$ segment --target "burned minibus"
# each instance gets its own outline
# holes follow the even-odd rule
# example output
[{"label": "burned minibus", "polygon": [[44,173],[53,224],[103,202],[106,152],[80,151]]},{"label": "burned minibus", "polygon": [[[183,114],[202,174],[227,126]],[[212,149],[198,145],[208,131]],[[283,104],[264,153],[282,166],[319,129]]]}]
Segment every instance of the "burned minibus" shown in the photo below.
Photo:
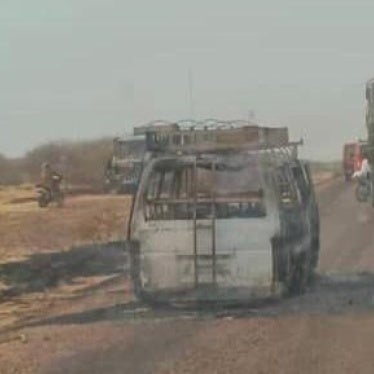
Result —
[{"label": "burned minibus", "polygon": [[319,243],[319,221],[318,210],[308,165],[297,158],[297,148],[300,143],[289,143],[287,128],[266,128],[243,122],[210,122],[195,123],[189,127],[184,124],[170,124],[145,128],[147,155],[132,209],[128,233],[132,280],[135,293],[139,298],[150,301],[236,301],[243,302],[258,298],[303,292],[318,263]]}]

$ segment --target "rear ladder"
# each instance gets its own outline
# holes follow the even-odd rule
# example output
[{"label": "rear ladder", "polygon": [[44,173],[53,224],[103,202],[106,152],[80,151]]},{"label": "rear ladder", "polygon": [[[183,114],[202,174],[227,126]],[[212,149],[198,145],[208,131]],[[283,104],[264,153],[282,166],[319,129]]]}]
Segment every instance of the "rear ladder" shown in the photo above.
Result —
[{"label": "rear ladder", "polygon": [[216,178],[216,165],[214,161],[212,163],[212,188],[210,191],[210,214],[209,221],[200,222],[197,215],[198,205],[197,174],[197,163],[195,157],[193,176],[193,197],[194,201],[193,206],[193,247],[194,269],[194,283],[195,287],[204,284],[211,284],[216,285],[217,278],[216,249],[216,206],[215,202],[216,194],[215,188]]}]

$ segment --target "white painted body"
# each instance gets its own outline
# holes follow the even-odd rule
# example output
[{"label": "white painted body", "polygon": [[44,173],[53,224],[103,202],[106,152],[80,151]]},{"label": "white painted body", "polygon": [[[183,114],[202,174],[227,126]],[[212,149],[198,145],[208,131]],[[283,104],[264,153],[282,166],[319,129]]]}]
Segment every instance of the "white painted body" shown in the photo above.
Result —
[{"label": "white painted body", "polygon": [[[134,212],[135,222],[132,226],[131,238],[139,242],[140,246],[140,274],[142,288],[148,292],[169,291],[174,292],[190,290],[194,292],[200,287],[211,284],[213,280],[212,259],[212,221],[208,219],[198,220],[196,231],[198,266],[198,287],[195,287],[194,238],[194,231],[193,220],[165,220],[145,221],[143,211],[139,205]],[[271,204],[271,199],[265,199],[267,213],[265,218],[241,218],[217,219],[215,232],[216,258],[216,288],[219,293],[197,295],[196,298],[243,299],[268,296],[279,292],[278,284],[274,284],[272,250],[271,240],[280,230],[279,216],[275,204]]]}]

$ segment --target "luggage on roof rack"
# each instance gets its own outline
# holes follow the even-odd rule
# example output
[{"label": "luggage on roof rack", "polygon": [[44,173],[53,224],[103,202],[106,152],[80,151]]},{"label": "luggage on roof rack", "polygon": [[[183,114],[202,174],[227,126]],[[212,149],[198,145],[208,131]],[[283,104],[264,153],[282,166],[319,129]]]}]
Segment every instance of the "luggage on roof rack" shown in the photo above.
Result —
[{"label": "luggage on roof rack", "polygon": [[299,145],[302,143],[290,143],[288,129],[285,127],[264,127],[245,121],[238,120],[234,121],[224,121],[209,119],[202,121],[198,121],[186,120],[178,122],[155,121],[145,126],[134,128],[134,134],[138,135],[142,134],[146,136],[146,147],[148,151],[155,152],[174,152],[191,153],[238,150],[251,150],[286,147]]}]

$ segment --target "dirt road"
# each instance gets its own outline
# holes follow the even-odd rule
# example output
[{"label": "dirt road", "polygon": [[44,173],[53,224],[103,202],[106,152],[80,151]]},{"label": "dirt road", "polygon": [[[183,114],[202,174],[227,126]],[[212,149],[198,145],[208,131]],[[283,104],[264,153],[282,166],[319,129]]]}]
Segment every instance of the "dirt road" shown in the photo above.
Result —
[{"label": "dirt road", "polygon": [[[125,277],[102,283],[88,293],[74,293],[74,298],[57,299],[42,313],[35,313],[22,321],[22,326],[4,331],[0,337],[0,373],[220,373],[374,373],[374,232],[374,211],[368,206],[360,205],[354,201],[352,185],[337,183],[320,192],[320,201],[322,224],[322,245],[319,275],[313,287],[303,296],[282,301],[227,310],[151,310],[133,301]],[[59,289],[60,295],[67,295],[60,289],[68,286],[63,284]],[[49,300],[50,289],[45,297]]]}]

